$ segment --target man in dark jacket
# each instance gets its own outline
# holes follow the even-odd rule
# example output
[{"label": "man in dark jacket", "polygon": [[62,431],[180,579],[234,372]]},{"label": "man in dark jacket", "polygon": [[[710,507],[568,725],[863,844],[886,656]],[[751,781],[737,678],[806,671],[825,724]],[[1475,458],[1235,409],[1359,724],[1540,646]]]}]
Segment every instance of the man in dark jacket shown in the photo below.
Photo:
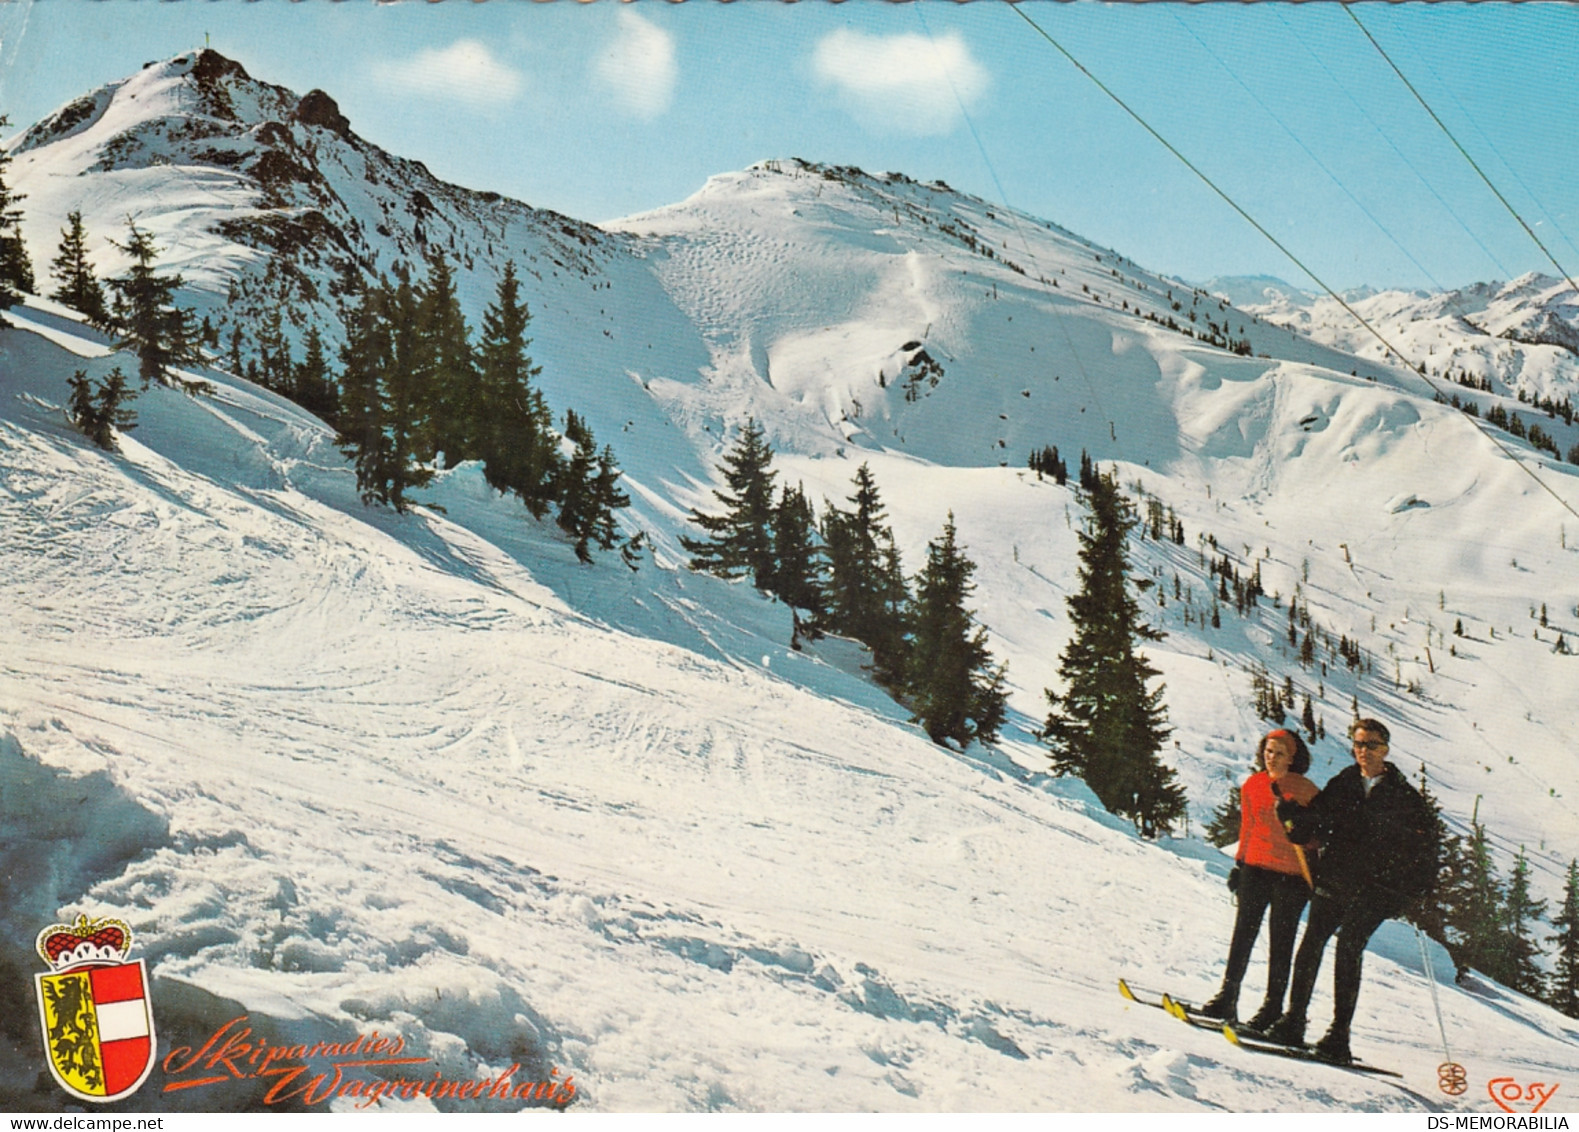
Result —
[{"label": "man in dark jacket", "polygon": [[1422,797],[1386,759],[1389,748],[1389,729],[1374,719],[1358,719],[1350,728],[1355,764],[1337,774],[1306,808],[1286,801],[1277,807],[1294,843],[1322,842],[1306,929],[1295,959],[1290,1000],[1286,1013],[1266,1032],[1270,1039],[1293,1045],[1303,1044],[1308,1006],[1328,939],[1337,934],[1333,1026],[1314,1048],[1322,1058],[1341,1064],[1351,1061],[1349,1033],[1359,991],[1363,952],[1368,940],[1384,920],[1398,917],[1413,900],[1428,891],[1435,877],[1439,853],[1432,816]]}]

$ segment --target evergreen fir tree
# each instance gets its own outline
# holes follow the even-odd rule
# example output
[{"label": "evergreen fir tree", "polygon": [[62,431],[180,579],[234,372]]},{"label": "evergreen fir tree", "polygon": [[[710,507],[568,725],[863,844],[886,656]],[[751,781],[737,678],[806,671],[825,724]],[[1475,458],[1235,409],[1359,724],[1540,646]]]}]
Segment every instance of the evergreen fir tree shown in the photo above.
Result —
[{"label": "evergreen fir tree", "polygon": [[165,382],[172,377],[172,367],[200,361],[193,339],[190,314],[174,305],[174,292],[185,284],[181,275],[159,276],[153,273],[158,251],[151,236],[131,222],[128,242],[120,247],[132,257],[132,266],[126,274],[109,280],[108,285],[115,294],[112,321],[118,335],[113,347],[135,351],[139,360],[139,376],[145,389],[155,378]]},{"label": "evergreen fir tree", "polygon": [[[31,264],[21,232],[20,224],[22,213],[17,206],[26,196],[12,192],[7,182],[7,172],[11,158],[10,153],[4,146],[0,146],[0,310],[8,309],[20,302],[22,294],[33,292],[35,284]],[[0,114],[0,130],[9,124],[7,117]]]},{"label": "evergreen fir tree", "polygon": [[635,571],[639,569],[642,554],[646,544],[646,532],[638,529],[633,535],[626,539],[620,548],[621,558],[629,569]]},{"label": "evergreen fir tree", "polygon": [[[433,473],[416,460],[413,437],[420,424],[420,406],[409,371],[404,369],[400,349],[400,292],[385,285],[368,285],[346,317],[346,342],[342,350],[341,409],[338,418],[338,445],[355,461],[359,491],[365,501],[389,503],[402,512],[408,508],[407,492],[425,485]],[[409,286],[403,298],[409,306]]]},{"label": "evergreen fir tree", "polygon": [[1484,826],[1472,817],[1470,838],[1467,845],[1468,873],[1464,906],[1458,928],[1462,938],[1463,965],[1478,970],[1507,985],[1510,973],[1504,958],[1502,931],[1503,889],[1492,860]]},{"label": "evergreen fir tree", "polygon": [[1219,848],[1223,848],[1238,841],[1240,836],[1241,820],[1241,794],[1238,787],[1232,785],[1227,795],[1215,811],[1205,830],[1204,836],[1209,843]]},{"label": "evergreen fir tree", "polygon": [[1571,860],[1566,876],[1561,908],[1551,921],[1557,931],[1547,938],[1555,950],[1552,973],[1548,983],[1547,1002],[1566,1016],[1579,1018],[1579,860]]},{"label": "evergreen fir tree", "polygon": [[[337,445],[355,462],[358,489],[365,502],[388,499],[384,486],[389,476],[392,451],[386,431],[387,410],[382,377],[391,359],[392,343],[382,307],[383,287],[364,286],[356,305],[347,310],[345,321],[345,342],[342,348],[341,411],[338,421]],[[232,351],[238,350],[239,329],[232,334]]]},{"label": "evergreen fir tree", "polygon": [[874,640],[867,642],[872,649],[874,677],[889,688],[901,688],[909,660],[911,648],[909,619],[910,596],[903,572],[900,554],[889,531],[881,548],[881,569],[878,576],[879,620],[874,633]]},{"label": "evergreen fir tree", "polygon": [[597,457],[593,485],[593,513],[587,532],[599,549],[612,549],[618,542],[618,532],[614,517],[614,511],[630,506],[630,497],[617,485],[622,474],[611,447],[605,445]]},{"label": "evergreen fir tree", "polygon": [[257,343],[260,356],[260,378],[263,385],[272,391],[287,395],[292,392],[294,383],[294,366],[288,340],[285,334],[283,313],[279,305],[274,305],[266,314],[257,332]]},{"label": "evergreen fir tree", "polygon": [[485,478],[496,490],[514,492],[534,516],[541,519],[553,499],[562,461],[548,405],[532,380],[540,373],[526,352],[530,342],[525,333],[530,320],[529,308],[522,298],[514,264],[507,261],[492,304],[485,310],[477,353],[477,413],[470,428],[478,456],[483,460]]},{"label": "evergreen fir tree", "polygon": [[559,526],[576,539],[575,552],[583,563],[591,563],[590,545],[595,542],[601,549],[611,549],[618,541],[612,512],[629,504],[629,499],[617,485],[620,474],[611,449],[605,447],[600,455],[591,430],[584,420],[572,411],[567,411],[564,436],[574,447],[571,457],[562,470],[559,488],[560,510],[556,520]]},{"label": "evergreen fir tree", "polygon": [[886,514],[874,476],[864,462],[854,475],[855,493],[846,499],[853,507],[848,512],[829,506],[824,517],[823,535],[829,561],[828,622],[831,631],[857,639],[872,649],[874,672],[880,682],[894,688],[902,682],[905,668],[905,612],[910,600],[892,530],[883,522]]},{"label": "evergreen fir tree", "polygon": [[728,490],[712,492],[727,510],[721,515],[707,515],[693,508],[690,519],[710,536],[699,540],[681,536],[681,544],[692,555],[691,568],[729,578],[747,574],[758,588],[765,588],[774,573],[774,553],[772,539],[774,473],[770,469],[773,454],[760,423],[751,417],[721,468]]},{"label": "evergreen fir tree", "polygon": [[94,389],[85,371],[78,369],[67,382],[71,392],[67,407],[68,418],[80,431],[101,448],[110,449],[114,439],[99,427]]},{"label": "evergreen fir tree", "polygon": [[1509,881],[1503,912],[1504,960],[1507,977],[1503,981],[1513,989],[1531,997],[1541,997],[1544,987],[1544,976],[1536,960],[1541,951],[1534,935],[1536,923],[1545,915],[1546,901],[1533,899],[1530,890],[1530,869],[1522,846]]},{"label": "evergreen fir tree", "polygon": [[1472,899],[1472,863],[1464,840],[1450,829],[1443,815],[1439,801],[1429,787],[1425,768],[1422,763],[1418,789],[1431,815],[1434,835],[1441,850],[1437,876],[1430,890],[1406,911],[1406,918],[1447,950],[1460,973],[1469,966],[1465,949]]},{"label": "evergreen fir tree", "polygon": [[806,612],[813,627],[826,617],[825,579],[826,565],[822,550],[817,540],[815,513],[801,485],[786,486],[781,489],[779,500],[773,511],[772,530],[774,569],[767,590],[795,609]]},{"label": "evergreen fir tree", "polygon": [[385,500],[403,512],[408,505],[405,493],[430,482],[433,472],[430,466],[435,457],[434,430],[429,414],[433,402],[426,381],[428,340],[422,329],[420,296],[403,264],[396,267],[396,284],[384,288],[379,305],[389,343],[388,362],[380,381],[385,408],[384,427],[390,445]]},{"label": "evergreen fir tree", "polygon": [[127,431],[135,427],[135,413],[123,405],[136,395],[127,387],[124,375],[118,365],[108,373],[102,383],[95,388],[83,370],[78,370],[68,381],[71,392],[67,413],[74,425],[99,447],[107,451],[118,451],[116,431]]},{"label": "evergreen fir tree", "polygon": [[417,383],[425,396],[424,416],[429,426],[422,442],[426,460],[441,454],[449,467],[481,455],[478,430],[480,412],[475,361],[469,338],[469,331],[460,305],[453,267],[440,251],[429,255],[427,278],[416,293],[420,346],[415,366]]},{"label": "evergreen fir tree", "polygon": [[316,325],[312,325],[307,332],[304,359],[296,368],[293,381],[294,389],[294,400],[326,422],[333,423],[338,416],[338,394],[330,375],[321,334]]},{"label": "evergreen fir tree", "polygon": [[80,211],[73,211],[67,217],[68,225],[62,232],[62,238],[56,258],[52,261],[51,273],[60,285],[50,296],[85,315],[91,324],[98,326],[107,325],[109,314],[103,289],[87,260],[86,236]]},{"label": "evergreen fir tree", "polygon": [[976,568],[958,545],[952,511],[939,538],[929,543],[925,568],[916,576],[913,605],[909,620],[911,635],[904,692],[916,717],[936,744],[950,738],[962,748],[976,738],[989,743],[996,738],[1005,710],[1004,665],[992,665],[984,628],[974,627],[966,603],[975,588],[971,578]]},{"label": "evergreen fir tree", "polygon": [[1152,836],[1185,815],[1185,797],[1171,770],[1157,756],[1169,734],[1161,684],[1148,691],[1148,683],[1159,674],[1136,647],[1141,640],[1158,640],[1163,635],[1142,623],[1138,603],[1129,589],[1127,537],[1138,521],[1113,476],[1095,473],[1084,497],[1089,517],[1080,535],[1080,590],[1067,601],[1075,633],[1061,657],[1060,674],[1068,687],[1062,696],[1047,690],[1051,710],[1042,733],[1051,747],[1054,773],[1080,775],[1109,811],[1133,820],[1144,835]]}]

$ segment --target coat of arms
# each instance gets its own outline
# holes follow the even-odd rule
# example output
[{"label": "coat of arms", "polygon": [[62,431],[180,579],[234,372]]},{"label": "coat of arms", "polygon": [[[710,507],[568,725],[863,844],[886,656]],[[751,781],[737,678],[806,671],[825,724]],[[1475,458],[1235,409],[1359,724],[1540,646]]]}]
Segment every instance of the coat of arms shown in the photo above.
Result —
[{"label": "coat of arms", "polygon": [[146,971],[142,960],[127,961],[133,935],[129,926],[120,920],[79,917],[73,925],[55,924],[43,929],[37,939],[37,950],[51,970],[36,977],[41,1026],[50,1069],[60,1086],[78,1098],[95,1103],[110,1103],[135,1093],[147,1077],[154,1062],[155,1038]]}]

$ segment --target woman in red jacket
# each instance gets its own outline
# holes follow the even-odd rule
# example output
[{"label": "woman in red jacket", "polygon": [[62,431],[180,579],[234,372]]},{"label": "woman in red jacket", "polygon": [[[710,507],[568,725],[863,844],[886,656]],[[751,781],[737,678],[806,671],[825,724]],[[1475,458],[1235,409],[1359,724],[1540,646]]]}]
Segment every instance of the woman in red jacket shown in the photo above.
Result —
[{"label": "woman in red jacket", "polygon": [[1263,919],[1270,907],[1268,982],[1263,1004],[1245,1027],[1252,1030],[1264,1029],[1281,1015],[1298,924],[1310,891],[1309,869],[1301,848],[1291,843],[1275,811],[1278,800],[1287,798],[1305,806],[1319,791],[1304,775],[1311,762],[1307,746],[1297,733],[1279,729],[1262,737],[1256,755],[1256,771],[1241,787],[1241,827],[1235,868],[1229,873],[1229,886],[1237,895],[1237,911],[1225,974],[1218,994],[1200,1009],[1199,1014],[1228,1021],[1236,1020],[1240,986]]}]

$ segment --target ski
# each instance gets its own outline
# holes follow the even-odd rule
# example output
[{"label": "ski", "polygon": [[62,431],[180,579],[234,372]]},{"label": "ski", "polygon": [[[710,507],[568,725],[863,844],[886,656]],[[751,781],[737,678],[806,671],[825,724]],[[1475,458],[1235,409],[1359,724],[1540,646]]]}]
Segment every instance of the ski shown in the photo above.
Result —
[{"label": "ski", "polygon": [[1125,979],[1121,978],[1118,981],[1118,988],[1121,995],[1128,1000],[1135,1003],[1161,1009],[1167,1009],[1163,1001],[1145,998],[1137,995]]},{"label": "ski", "polygon": [[1357,1061],[1344,1064],[1337,1063],[1321,1058],[1312,1047],[1285,1045],[1240,1035],[1231,1024],[1221,1025],[1221,1032],[1229,1041],[1241,1049],[1297,1060],[1327,1065],[1338,1069],[1371,1075],[1402,1079],[1403,1074]]},{"label": "ski", "polygon": [[1223,1022],[1219,1019],[1206,1019],[1194,1014],[1191,1006],[1173,998],[1165,992],[1160,992],[1160,999],[1151,999],[1137,993],[1122,977],[1119,981],[1119,989],[1122,996],[1134,1003],[1161,1009],[1182,1021],[1197,1028],[1216,1030],[1221,1028]]},{"label": "ski", "polygon": [[1224,1024],[1222,1018],[1212,1018],[1201,1014],[1191,1005],[1164,994],[1162,1001],[1163,1008],[1180,1021],[1197,1028],[1212,1030],[1220,1030]]}]

